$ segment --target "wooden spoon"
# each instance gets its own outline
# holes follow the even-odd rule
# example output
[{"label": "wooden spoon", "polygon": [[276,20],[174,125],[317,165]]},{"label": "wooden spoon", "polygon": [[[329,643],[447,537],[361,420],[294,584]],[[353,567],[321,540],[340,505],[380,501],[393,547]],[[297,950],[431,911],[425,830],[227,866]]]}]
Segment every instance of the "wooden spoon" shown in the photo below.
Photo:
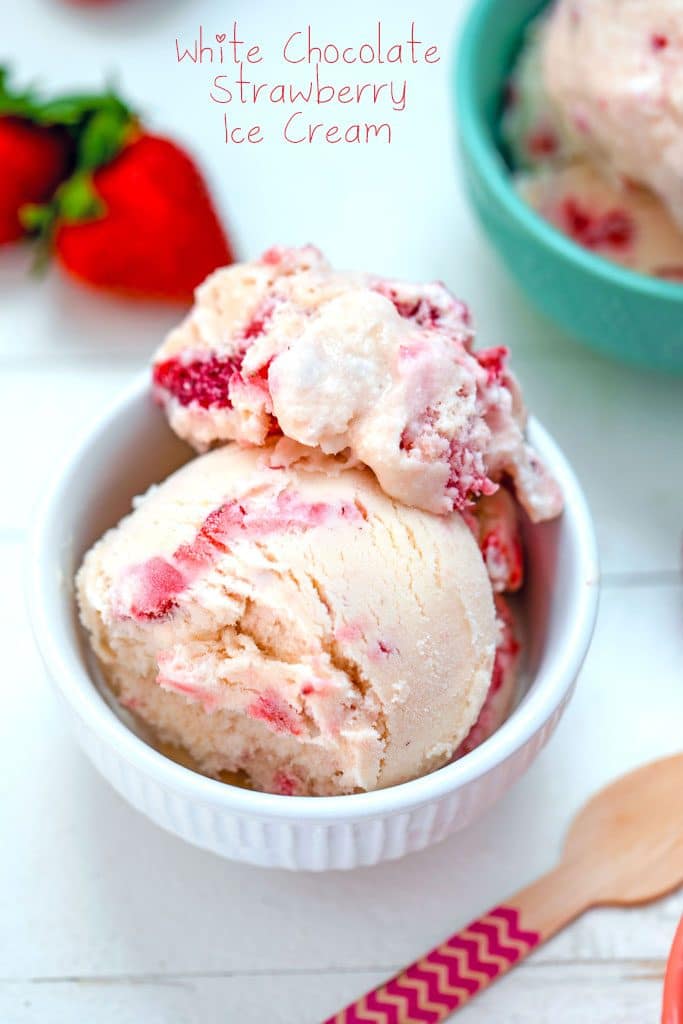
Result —
[{"label": "wooden spoon", "polygon": [[609,905],[626,906],[645,903],[667,894],[683,883],[683,755],[677,755],[643,766],[605,787],[582,808],[570,827],[559,866],[506,902],[454,935],[387,982],[328,1020],[324,1024],[439,1024],[561,928],[591,907]]}]

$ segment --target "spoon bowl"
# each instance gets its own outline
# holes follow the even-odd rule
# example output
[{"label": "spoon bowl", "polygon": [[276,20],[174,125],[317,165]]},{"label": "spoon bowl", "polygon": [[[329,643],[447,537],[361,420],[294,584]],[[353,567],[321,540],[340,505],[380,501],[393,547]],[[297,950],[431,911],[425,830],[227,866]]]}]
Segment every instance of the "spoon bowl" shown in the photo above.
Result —
[{"label": "spoon bowl", "polygon": [[629,906],[657,899],[683,884],[683,753],[642,766],[611,783],[593,796],[576,816],[570,827],[564,847],[563,864],[582,864],[581,877],[596,893],[588,905],[607,904]]}]

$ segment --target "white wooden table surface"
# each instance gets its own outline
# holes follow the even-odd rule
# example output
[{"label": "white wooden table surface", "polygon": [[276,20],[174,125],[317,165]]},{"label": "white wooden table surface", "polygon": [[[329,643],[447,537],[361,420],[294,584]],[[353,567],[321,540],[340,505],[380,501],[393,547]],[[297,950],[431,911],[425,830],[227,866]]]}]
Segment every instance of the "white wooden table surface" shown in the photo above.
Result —
[{"label": "white wooden table surface", "polygon": [[[90,295],[53,274],[40,283],[26,275],[27,257],[20,251],[0,253],[0,393],[6,487],[0,509],[0,541],[5,583],[0,589],[4,703],[0,723],[0,1022],[26,1022],[312,1024],[552,865],[570,815],[596,787],[632,765],[681,748],[683,737],[683,590],[680,573],[683,514],[683,380],[649,375],[603,361],[577,347],[526,306],[471,219],[454,165],[449,75],[450,44],[466,2],[434,0],[417,9],[405,0],[345,0],[344,6],[262,1],[124,2],[97,13],[52,0],[23,0],[0,9],[0,46],[22,76],[61,85],[97,85],[112,68],[155,125],[185,139],[201,157],[245,257],[275,241],[317,241],[337,264],[410,277],[443,279],[472,303],[483,344],[509,343],[531,408],[559,439],[584,482],[599,535],[605,582],[596,636],[573,703],[552,742],[510,796],[471,829],[418,856],[374,869],[317,877],[259,870],[219,860],[165,834],[134,812],[95,774],[63,727],[30,636],[19,583],[27,528],[35,502],[53,466],[102,406],[139,369],[177,314]],[[216,33],[236,16],[242,29],[268,46],[311,21],[324,39],[356,38],[381,16],[389,33],[405,35],[414,16],[421,34],[444,45],[447,59],[428,74],[411,74],[409,104],[392,147],[296,147],[272,141],[253,151],[225,148],[204,95],[209,69],[186,73],[173,64],[174,37],[202,23]],[[681,893],[655,906],[638,910],[592,912],[462,1012],[462,1021],[637,1023],[657,1020],[664,960],[683,902]]]}]

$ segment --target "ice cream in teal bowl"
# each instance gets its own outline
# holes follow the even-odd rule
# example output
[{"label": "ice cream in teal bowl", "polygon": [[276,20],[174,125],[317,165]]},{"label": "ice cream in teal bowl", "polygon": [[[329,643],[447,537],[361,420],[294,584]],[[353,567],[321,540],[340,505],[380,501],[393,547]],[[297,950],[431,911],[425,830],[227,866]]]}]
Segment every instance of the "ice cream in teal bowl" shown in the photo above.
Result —
[{"label": "ice cream in teal bowl", "polygon": [[[644,136],[651,126],[637,119],[644,111],[624,105],[633,102],[632,65],[616,49],[591,62],[592,33],[604,28],[580,23],[581,7],[567,3],[556,24],[556,35],[563,27],[576,51],[566,62],[555,58],[552,67],[569,98],[559,124],[539,123],[528,137],[532,154],[548,155],[551,171],[529,176],[534,190],[533,201],[513,176],[517,156],[501,129],[506,103],[510,102],[509,75],[529,37],[529,27],[548,4],[544,0],[476,0],[469,14],[458,46],[454,85],[461,153],[469,195],[483,227],[511,273],[536,307],[576,338],[600,352],[634,363],[662,370],[683,372],[683,260],[677,260],[678,244],[683,255],[683,168],[676,167],[675,145],[643,164],[642,178],[632,162],[643,154]],[[642,28],[642,54],[637,56],[644,83],[668,83],[677,97],[683,85],[683,32],[667,32],[668,18],[675,19],[670,0],[657,0],[651,5],[639,5],[648,17]],[[612,141],[619,160],[619,203],[610,194],[617,176],[605,157]],[[672,195],[678,189],[681,207],[669,212],[667,187]],[[600,166],[601,184],[597,192],[593,185],[594,166]],[[631,38],[641,39],[641,25],[631,26]],[[585,206],[603,203],[598,217]],[[557,151],[563,155],[563,164],[554,161]],[[657,140],[666,134],[656,124]],[[683,118],[683,106],[671,116]],[[586,161],[584,150],[598,155]],[[616,1],[606,0],[604,14]]]}]

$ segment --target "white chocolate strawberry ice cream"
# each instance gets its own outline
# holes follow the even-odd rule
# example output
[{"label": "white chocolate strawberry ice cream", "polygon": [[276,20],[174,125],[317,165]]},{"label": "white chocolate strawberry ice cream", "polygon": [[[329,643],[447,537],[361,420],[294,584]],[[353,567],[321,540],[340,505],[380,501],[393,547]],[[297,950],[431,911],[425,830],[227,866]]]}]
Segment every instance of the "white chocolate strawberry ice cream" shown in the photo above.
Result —
[{"label": "white chocolate strawberry ice cream", "polygon": [[531,28],[509,84],[502,124],[503,134],[516,171],[520,193],[539,213],[581,245],[628,268],[672,280],[683,280],[683,8],[680,0],[558,0]]},{"label": "white chocolate strawberry ice cream", "polygon": [[502,477],[512,478],[519,499],[533,520],[547,519],[559,513],[562,497],[524,438],[526,414],[516,383],[506,367],[507,350],[498,348],[475,352],[468,310],[440,284],[413,285],[362,274],[335,272],[315,248],[269,250],[260,260],[219,270],[198,289],[194,308],[184,322],[171,333],[155,357],[153,372],[155,395],[163,405],[173,429],[200,451],[227,440],[259,446],[278,435],[327,454],[346,453],[372,470],[385,493],[410,506],[441,514],[468,508],[479,496],[493,493]]},{"label": "white chocolate strawberry ice cream", "polygon": [[558,0],[544,28],[541,47],[543,81],[550,101],[558,112],[564,132],[574,137],[583,154],[605,168],[610,177],[629,180],[648,187],[661,201],[683,229],[683,6],[680,0]]},{"label": "white chocolate strawberry ice cream", "polygon": [[520,505],[534,522],[560,514],[562,495],[524,438],[525,409],[502,347],[475,352],[467,309],[438,284],[419,286],[331,270],[315,248],[269,250],[261,260],[218,271],[198,290],[195,308],[163,345],[154,362],[154,390],[176,432],[204,453],[135,503],[134,511],[88,552],[76,580],[81,616],[108,683],[122,704],[147,725],[158,746],[180,752],[185,764],[218,778],[240,777],[258,789],[284,794],[329,795],[370,790],[410,780],[472,750],[501,724],[513,703],[519,643],[506,596],[523,584]]},{"label": "white chocolate strawberry ice cream", "polygon": [[[370,471],[321,455],[298,462],[282,457],[279,445],[245,449],[230,444],[195,459],[137,502],[134,511],[90,549],[76,578],[81,615],[106,676],[121,703],[150,725],[161,741],[185,748],[195,766],[211,775],[240,771],[259,789],[288,794],[336,795],[396,784],[443,765],[464,744],[482,712],[471,745],[497,725],[510,704],[514,638],[504,628],[505,609],[495,614],[491,584],[477,543],[502,523],[501,557],[516,582],[514,530],[505,498],[494,498],[488,516],[474,512],[468,525],[456,511],[439,517],[401,504],[384,495]],[[504,689],[504,705],[497,709],[488,691]],[[501,582],[505,573],[498,563],[493,573]]]}]

